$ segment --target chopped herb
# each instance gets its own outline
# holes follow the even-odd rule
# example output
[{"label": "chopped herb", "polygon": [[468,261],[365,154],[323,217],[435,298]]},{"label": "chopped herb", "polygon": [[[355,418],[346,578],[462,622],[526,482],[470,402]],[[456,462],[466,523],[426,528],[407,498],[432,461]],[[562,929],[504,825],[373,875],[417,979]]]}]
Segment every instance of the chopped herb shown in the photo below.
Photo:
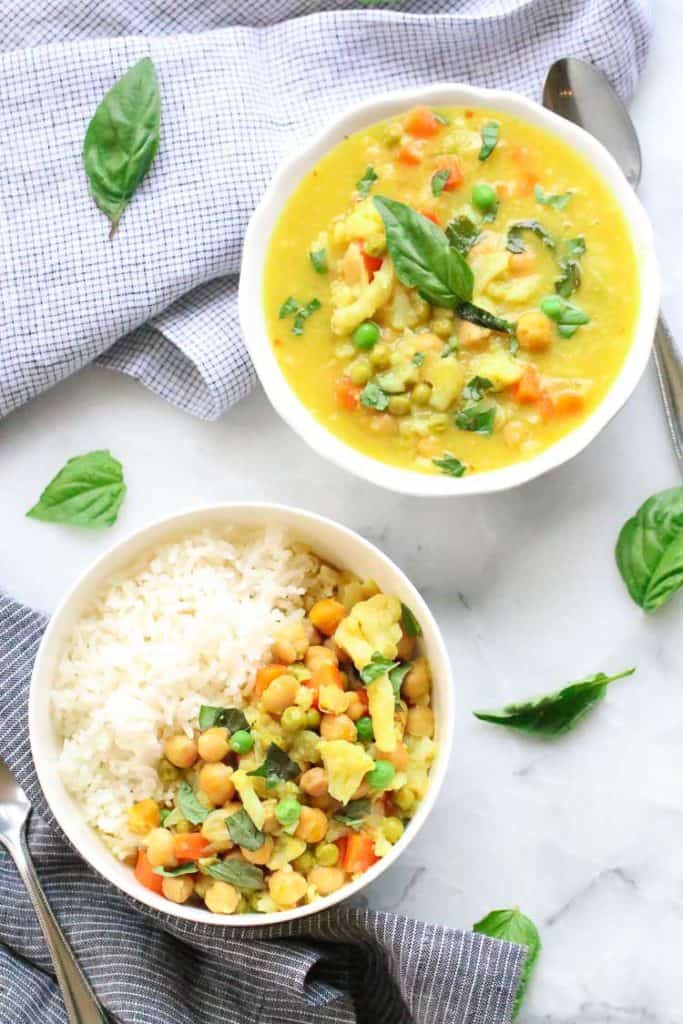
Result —
[{"label": "chopped herb", "polygon": [[475,404],[460,410],[455,417],[455,425],[460,429],[485,436],[492,436],[496,415],[495,407],[483,408],[478,404]]},{"label": "chopped herb", "polygon": [[481,161],[485,161],[491,154],[495,148],[499,140],[500,134],[500,126],[497,122],[489,121],[482,127],[481,132],[482,144],[477,158]]},{"label": "chopped herb", "polygon": [[438,171],[432,176],[431,185],[432,194],[436,197],[441,196],[448,181],[451,176],[451,171],[448,169],[443,169]]},{"label": "chopped herb", "polygon": [[368,165],[363,175],[356,184],[356,188],[359,194],[363,197],[367,197],[374,182],[378,180],[378,176],[373,167]]},{"label": "chopped herb", "polygon": [[514,335],[512,335],[509,340],[508,346],[508,350],[512,356],[517,356],[520,346],[518,338]]},{"label": "chopped herb", "polygon": [[504,319],[496,316],[488,311],[469,302],[460,302],[456,307],[456,313],[460,318],[493,331],[510,334],[514,333],[515,325]]},{"label": "chopped herb", "polygon": [[555,241],[546,229],[536,220],[529,219],[529,220],[518,221],[509,228],[506,246],[507,250],[515,254],[519,254],[525,252],[525,247],[521,239],[522,232],[529,231],[536,235],[543,243],[547,248],[555,249]]},{"label": "chopped herb", "polygon": [[197,825],[202,824],[210,812],[198,800],[189,784],[183,780],[180,785],[177,797],[177,804],[184,818],[191,823]]},{"label": "chopped herb", "polygon": [[494,385],[489,379],[477,375],[468,382],[462,393],[464,399],[469,401],[476,402],[482,398],[486,391],[491,390]]},{"label": "chopped herb", "polygon": [[313,298],[306,306],[300,308],[296,315],[292,329],[292,333],[300,336],[303,332],[305,321],[316,311],[321,308],[321,303],[317,298]]},{"label": "chopped herb", "polygon": [[387,409],[389,402],[389,397],[376,383],[368,382],[365,386],[360,396],[360,402],[365,406],[379,411],[383,411]]},{"label": "chopped herb", "polygon": [[216,879],[227,882],[239,889],[246,891],[256,891],[265,888],[263,872],[258,866],[234,859],[230,859],[217,862],[206,867],[203,872]]},{"label": "chopped herb", "polygon": [[647,612],[653,612],[668,601],[673,595],[683,587],[683,487],[679,486],[656,493],[646,500],[633,517],[627,521],[620,532],[616,547],[617,566],[633,600]]},{"label": "chopped herb", "polygon": [[265,835],[254,824],[245,809],[241,809],[226,818],[226,824],[232,840],[237,845],[251,851],[259,849],[265,843]]},{"label": "chopped herb", "polygon": [[162,866],[155,866],[153,869],[154,873],[164,877],[177,877],[195,873],[199,870],[195,861],[190,861],[173,868],[166,868]]},{"label": "chopped herb", "polygon": [[495,221],[498,213],[499,207],[499,202],[497,199],[489,208],[487,211],[482,214],[482,223],[490,223]]},{"label": "chopped herb", "polygon": [[316,272],[320,274],[324,274],[328,271],[327,254],[326,249],[322,248],[322,249],[310,252],[309,254],[312,265]]},{"label": "chopped herb", "polygon": [[585,254],[586,248],[585,239],[581,236],[566,241],[563,257],[559,260],[560,276],[555,282],[555,291],[566,300],[580,287],[582,277],[579,260]]},{"label": "chopped herb", "polygon": [[536,184],[534,190],[535,197],[538,203],[545,205],[560,211],[564,210],[572,198],[574,193],[570,191],[560,194],[545,194],[541,186]]},{"label": "chopped herb", "polygon": [[394,691],[396,705],[400,702],[400,695],[401,687],[406,676],[409,673],[413,666],[412,662],[404,662],[389,671],[388,676]]},{"label": "chopped herb", "polygon": [[350,800],[346,805],[335,812],[333,816],[336,820],[357,831],[361,826],[363,821],[371,812],[371,804],[370,800],[364,798],[360,798],[355,800]]},{"label": "chopped herb", "polygon": [[464,215],[454,218],[447,226],[445,232],[450,245],[458,251],[461,255],[466,256],[479,238],[479,229],[472,219]]},{"label": "chopped herb", "polygon": [[198,723],[201,731],[216,726],[226,727],[231,734],[238,731],[251,729],[243,710],[236,708],[226,708],[202,705],[200,709]]},{"label": "chopped herb", "polygon": [[417,367],[421,367],[424,363],[426,357],[424,352],[415,352],[412,358],[412,363]]},{"label": "chopped herb", "polygon": [[364,684],[369,684],[378,678],[394,669],[399,665],[399,661],[392,661],[385,658],[379,652],[375,651],[372,655],[370,661],[360,670],[360,677]]},{"label": "chopped herb", "polygon": [[402,608],[401,621],[403,629],[406,635],[410,637],[422,637],[422,629],[420,624],[412,611],[408,606],[402,603],[401,608]]},{"label": "chopped herb", "polygon": [[283,319],[295,314],[299,309],[299,303],[293,296],[289,296],[282,304],[279,311],[279,318]]},{"label": "chopped herb", "polygon": [[266,787],[270,789],[280,782],[294,780],[300,773],[300,768],[287,754],[287,753],[275,744],[271,743],[267,751],[265,760],[258,768],[248,772],[249,776],[263,777],[266,781]]},{"label": "chopped herb", "polygon": [[126,492],[122,464],[107,450],[96,450],[86,454],[71,458],[43,490],[37,503],[26,513],[28,517],[43,521],[95,529],[110,527],[115,523]]},{"label": "chopped herb", "polygon": [[574,334],[577,328],[590,322],[588,315],[580,308],[557,295],[551,295],[543,299],[540,304],[541,311],[550,319],[558,325],[558,332],[565,338],[570,337]]},{"label": "chopped herb", "polygon": [[434,465],[441,469],[442,473],[455,477],[461,477],[465,474],[466,470],[465,464],[455,457],[446,453],[442,459],[432,459]]},{"label": "chopped herb", "polygon": [[450,125],[449,119],[442,113],[438,111],[432,111],[434,117],[437,122],[444,126]]}]

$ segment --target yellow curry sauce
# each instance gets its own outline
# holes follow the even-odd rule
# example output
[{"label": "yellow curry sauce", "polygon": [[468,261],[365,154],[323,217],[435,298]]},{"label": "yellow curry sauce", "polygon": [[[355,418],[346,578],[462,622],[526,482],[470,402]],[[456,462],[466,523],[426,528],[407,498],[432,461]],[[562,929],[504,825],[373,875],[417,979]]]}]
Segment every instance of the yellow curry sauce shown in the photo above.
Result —
[{"label": "yellow curry sauce", "polygon": [[[409,469],[455,475],[495,469],[534,456],[576,427],[601,403],[620,368],[631,343],[639,301],[637,263],[627,224],[607,185],[582,156],[547,132],[507,115],[482,110],[417,108],[347,138],[317,164],[288,200],[271,239],[266,262],[264,297],[269,335],[287,381],[312,414],[342,440],[379,460]],[[440,295],[412,286],[386,227],[384,198],[400,202],[391,209],[437,249],[445,237],[473,271],[469,314],[460,300],[439,306]]]}]

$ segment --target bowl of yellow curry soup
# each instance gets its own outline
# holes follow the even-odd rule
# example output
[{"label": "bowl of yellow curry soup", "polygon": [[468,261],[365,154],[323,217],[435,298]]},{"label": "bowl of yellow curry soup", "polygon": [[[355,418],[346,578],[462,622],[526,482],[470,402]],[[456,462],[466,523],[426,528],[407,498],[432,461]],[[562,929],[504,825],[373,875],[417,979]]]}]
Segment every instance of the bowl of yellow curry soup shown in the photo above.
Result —
[{"label": "bowl of yellow curry soup", "polygon": [[394,92],[364,103],[341,116],[282,163],[251,220],[245,240],[240,288],[240,317],[247,346],[269,398],[280,414],[318,453],[359,476],[395,491],[421,495],[475,494],[500,490],[526,482],[576,455],[599,433],[634,390],[648,359],[658,307],[659,281],[651,227],[645,212],[610,154],[587,133],[519,95],[458,85],[439,85],[426,89]]},{"label": "bowl of yellow curry soup", "polygon": [[419,592],[388,557],[353,531],[321,516],[285,506],[235,503],[192,509],[150,524],[117,543],[80,576],[57,608],[42,639],[32,675],[29,703],[30,744],[40,783],[57,822],[79,853],[112,884],[149,907],[186,920],[220,926],[266,926],[317,912],[357,893],[389,867],[417,835],[435,803],[445,776],[453,737],[453,678],[441,632]]}]

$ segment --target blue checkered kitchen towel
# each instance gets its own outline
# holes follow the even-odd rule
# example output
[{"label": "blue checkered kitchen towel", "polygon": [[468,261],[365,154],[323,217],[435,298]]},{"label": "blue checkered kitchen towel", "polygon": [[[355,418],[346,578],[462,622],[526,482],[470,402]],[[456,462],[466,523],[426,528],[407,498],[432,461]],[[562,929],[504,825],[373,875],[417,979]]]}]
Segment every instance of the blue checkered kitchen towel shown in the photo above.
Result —
[{"label": "blue checkered kitchen towel", "polygon": [[[255,377],[239,334],[236,297],[241,243],[247,220],[278,160],[347,105],[389,88],[448,80],[510,87],[538,98],[545,69],[558,56],[573,54],[599,63],[624,97],[632,93],[646,56],[649,32],[649,0],[337,0],[118,0],[104,4],[86,0],[4,0],[0,44],[0,252],[0,417],[93,360],[131,375],[168,400],[203,418],[216,418],[249,390]],[[80,154],[85,128],[105,90],[142,55],[150,55],[157,67],[162,95],[162,144],[151,171],[125,215],[117,238],[107,242],[108,224],[89,197]]]}]

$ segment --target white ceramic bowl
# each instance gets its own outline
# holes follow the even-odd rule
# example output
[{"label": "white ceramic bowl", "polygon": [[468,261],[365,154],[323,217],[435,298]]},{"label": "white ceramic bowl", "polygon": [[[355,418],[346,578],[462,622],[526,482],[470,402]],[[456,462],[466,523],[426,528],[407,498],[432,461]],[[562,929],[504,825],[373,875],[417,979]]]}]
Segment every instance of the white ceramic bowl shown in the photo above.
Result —
[{"label": "white ceramic bowl", "polygon": [[[194,509],[166,518],[135,532],[106,552],[76,581],[55,612],[41,642],[32,675],[29,704],[29,728],[32,753],[43,792],[58,823],[75,848],[105,879],[147,906],[183,919],[219,926],[258,926],[302,917],[323,910],[356,893],[383,873],[407,847],[420,829],[433,806],[443,781],[452,744],[453,724],[453,683],[447,653],[438,627],[421,596],[393,562],[356,533],[328,519],[296,509],[276,505],[235,503]],[[281,913],[220,916],[198,906],[177,905],[145,889],[135,878],[132,869],[118,861],[84,819],[78,804],[65,789],[56,767],[62,742],[53,729],[50,711],[50,693],[55,667],[72,628],[106,580],[154,546],[206,526],[229,524],[278,524],[332,564],[358,573],[363,578],[374,578],[383,591],[396,595],[413,609],[422,627],[424,649],[433,669],[433,706],[435,711],[438,752],[432,768],[429,790],[398,844],[359,879],[318,902]]]},{"label": "white ceramic bowl", "polygon": [[[399,90],[371,99],[348,110],[281,163],[249,223],[243,249],[239,296],[239,311],[243,335],[259,377],[272,404],[281,416],[316,452],[349,472],[393,491],[424,496],[483,494],[514,487],[557,467],[582,451],[615,415],[634,391],[649,358],[659,305],[659,279],[652,228],[647,215],[610,153],[588,133],[522,96],[508,91],[480,89],[461,84],[439,84],[426,88]],[[518,117],[553,133],[584,156],[609,185],[627,220],[640,266],[641,303],[632,345],[620,372],[602,403],[584,423],[534,458],[498,470],[454,478],[443,475],[430,475],[387,465],[356,450],[328,431],[307,409],[291,389],[279,367],[268,337],[262,301],[264,263],[270,237],[288,197],[319,159],[347,135],[418,104],[430,106],[455,105],[496,110]]]}]

